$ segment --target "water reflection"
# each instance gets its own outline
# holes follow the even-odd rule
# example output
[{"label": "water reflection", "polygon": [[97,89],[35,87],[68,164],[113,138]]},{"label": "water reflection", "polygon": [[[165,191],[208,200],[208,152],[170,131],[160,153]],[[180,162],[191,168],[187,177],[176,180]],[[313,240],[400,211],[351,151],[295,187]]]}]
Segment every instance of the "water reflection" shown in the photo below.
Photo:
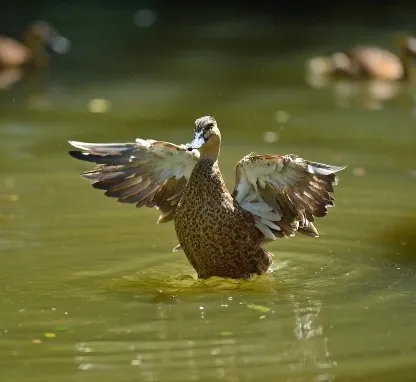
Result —
[{"label": "water reflection", "polygon": [[340,80],[334,80],[325,76],[321,77],[317,75],[312,75],[305,78],[308,85],[317,90],[330,89],[333,95],[335,106],[343,109],[347,109],[356,105],[371,110],[380,110],[384,108],[387,102],[392,100],[402,94],[405,87],[399,82],[376,80],[359,81],[346,79]]},{"label": "water reflection", "polygon": [[[80,371],[87,372],[98,370],[124,369],[133,368],[140,378],[147,381],[169,380],[180,381],[196,381],[210,378],[227,381],[245,381],[258,376],[268,376],[261,369],[267,370],[269,364],[280,365],[280,375],[285,375],[287,380],[305,381],[309,380],[330,382],[335,380],[333,369],[337,366],[329,349],[329,341],[319,317],[323,301],[292,293],[276,296],[280,302],[276,304],[267,304],[273,308],[266,312],[257,312],[246,308],[249,297],[224,294],[224,298],[227,303],[215,306],[207,301],[207,294],[202,297],[208,304],[201,304],[195,299],[188,300],[185,310],[183,299],[180,304],[164,303],[156,303],[154,320],[151,324],[138,317],[140,323],[123,327],[108,327],[107,339],[84,341],[76,345],[76,354],[74,360]],[[286,311],[285,304],[290,301],[292,312]],[[312,379],[298,378],[303,373],[310,375]],[[296,342],[289,339],[294,334]],[[111,336],[115,340],[107,340]]]},{"label": "water reflection", "polygon": [[[269,292],[265,293],[266,289],[255,285],[265,283],[263,278],[259,278],[250,283],[251,287],[230,289],[225,280],[217,279],[210,285],[196,282],[177,288],[174,297],[171,287],[164,292],[171,298],[151,299],[153,307],[150,319],[143,317],[142,298],[136,295],[138,290],[143,291],[143,275],[137,280],[135,289],[124,290],[124,315],[135,317],[136,324],[107,326],[107,333],[103,339],[86,341],[77,345],[76,363],[82,371],[102,370],[135,367],[140,378],[151,381],[164,379],[194,381],[210,378],[228,381],[243,381],[266,375],[270,365],[279,365],[280,375],[286,376],[286,380],[300,380],[333,381],[337,365],[329,347],[329,334],[321,315],[324,304],[317,291],[299,284],[298,278],[288,279],[284,272],[278,275],[274,273],[268,278]],[[286,288],[276,286],[278,278],[287,283]],[[120,301],[115,289],[110,295]],[[298,377],[302,374],[309,375],[312,379]],[[158,283],[160,289],[165,280],[161,279]],[[293,271],[286,269],[288,275]],[[233,285],[237,280],[230,280]]]},{"label": "water reflection", "polygon": [[322,307],[322,301],[307,298],[306,302],[297,302],[292,294],[293,305],[295,318],[295,334],[299,344],[299,349],[301,356],[299,357],[300,363],[291,364],[290,367],[295,370],[306,368],[310,365],[318,369],[325,369],[323,373],[316,376],[316,381],[326,381],[330,382],[335,380],[335,374],[330,370],[338,365],[332,358],[329,348],[329,338],[325,335],[323,325],[319,323],[321,317],[319,317]]}]

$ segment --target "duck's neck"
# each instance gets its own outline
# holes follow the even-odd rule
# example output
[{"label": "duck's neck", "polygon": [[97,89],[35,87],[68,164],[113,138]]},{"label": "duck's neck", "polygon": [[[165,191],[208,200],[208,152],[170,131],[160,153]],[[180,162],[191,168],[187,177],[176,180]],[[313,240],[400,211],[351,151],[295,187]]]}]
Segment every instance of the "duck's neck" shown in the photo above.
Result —
[{"label": "duck's neck", "polygon": [[407,48],[405,44],[402,45],[400,49],[399,58],[402,64],[403,70],[403,78],[404,80],[408,80],[409,78],[409,56]]},{"label": "duck's neck", "polygon": [[200,160],[205,160],[213,162],[213,163],[218,162],[218,151],[217,153],[213,152],[209,152],[205,153],[201,152],[200,155]]},{"label": "duck's neck", "polygon": [[225,184],[223,179],[218,165],[218,161],[208,158],[200,158],[198,162],[194,168],[189,181],[188,184],[192,184],[191,188],[196,189],[198,188],[198,194],[202,197],[203,195],[209,199],[214,198],[218,196],[221,200],[221,195],[227,191]]},{"label": "duck's neck", "polygon": [[209,169],[211,171],[215,171],[220,168],[218,166],[218,162],[216,159],[207,157],[203,157],[201,156],[198,162],[198,165],[203,168]]},{"label": "duck's neck", "polygon": [[214,162],[218,161],[218,158],[220,150],[221,139],[219,135],[215,135],[215,136],[210,137],[208,141],[200,148],[200,158],[210,160]]}]

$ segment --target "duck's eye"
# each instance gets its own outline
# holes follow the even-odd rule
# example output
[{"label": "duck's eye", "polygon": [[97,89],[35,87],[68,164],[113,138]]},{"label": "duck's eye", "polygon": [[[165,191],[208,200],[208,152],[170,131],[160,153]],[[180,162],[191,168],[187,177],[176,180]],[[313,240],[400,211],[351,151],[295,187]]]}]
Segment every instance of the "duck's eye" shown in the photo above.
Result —
[{"label": "duck's eye", "polygon": [[213,123],[208,123],[204,128],[204,132],[206,132],[214,127]]}]

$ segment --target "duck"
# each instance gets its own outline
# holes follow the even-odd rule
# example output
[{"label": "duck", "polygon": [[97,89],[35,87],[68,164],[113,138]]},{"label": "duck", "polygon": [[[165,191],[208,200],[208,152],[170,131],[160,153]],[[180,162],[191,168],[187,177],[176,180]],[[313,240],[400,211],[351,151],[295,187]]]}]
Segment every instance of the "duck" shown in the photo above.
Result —
[{"label": "duck", "polygon": [[36,73],[48,67],[50,62],[50,57],[48,49],[55,53],[64,54],[70,50],[70,41],[58,33],[50,24],[42,20],[31,23],[24,32],[22,42],[4,35],[0,35],[0,90],[6,90],[22,78],[24,73]]},{"label": "duck", "polygon": [[409,80],[409,59],[416,56],[416,38],[408,35],[400,34],[397,37],[397,44],[400,52],[397,55],[386,49],[377,46],[365,45],[358,45],[344,51],[334,52],[331,56],[325,57],[316,57],[309,59],[306,63],[306,73],[308,82],[313,82],[314,77],[325,77],[332,76],[336,78],[365,78],[388,81]]},{"label": "duck", "polygon": [[190,143],[178,145],[168,142],[137,138],[133,143],[88,143],[76,141],[68,141],[75,150],[71,149],[68,154],[78,160],[95,163],[95,167],[80,174],[96,189],[103,190],[105,196],[115,198],[121,203],[133,204],[137,207],[157,208],[160,212],[158,223],[173,222],[179,243],[173,251],[183,251],[200,279],[207,279],[214,276],[223,278],[246,279],[265,274],[271,269],[273,255],[263,248],[264,244],[280,238],[294,236],[296,232],[312,237],[320,236],[314,224],[315,217],[323,217],[334,204],[333,192],[338,180],[336,174],[347,166],[334,166],[303,159],[293,154],[281,155],[269,154],[265,155],[247,154],[236,164],[235,186],[231,193],[227,188],[218,164],[221,142],[221,133],[213,116],[204,116],[196,119],[193,139]]}]

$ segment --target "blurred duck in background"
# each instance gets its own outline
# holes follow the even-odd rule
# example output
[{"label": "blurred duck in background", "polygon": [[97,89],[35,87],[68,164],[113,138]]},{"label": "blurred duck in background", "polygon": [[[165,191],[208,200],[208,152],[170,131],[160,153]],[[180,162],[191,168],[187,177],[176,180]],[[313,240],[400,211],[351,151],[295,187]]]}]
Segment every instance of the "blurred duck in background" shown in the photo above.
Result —
[{"label": "blurred duck in background", "polygon": [[404,35],[399,35],[398,40],[399,53],[397,55],[385,49],[375,46],[356,46],[348,50],[334,53],[328,57],[315,57],[308,60],[306,66],[307,70],[310,74],[321,75],[328,75],[336,77],[359,78],[371,78],[390,81],[408,79],[409,71],[409,57],[416,57],[416,38]]},{"label": "blurred duck in background", "polygon": [[49,51],[60,54],[64,54],[68,52],[70,48],[70,43],[68,39],[60,35],[51,25],[44,21],[35,21],[26,28],[23,35],[22,42],[0,34],[0,90],[7,90],[24,76],[29,76],[29,84],[35,85],[36,81],[35,78],[40,78],[40,73],[48,68],[50,63],[50,56]]},{"label": "blurred duck in background", "polygon": [[[399,93],[400,81],[410,81],[411,59],[416,57],[416,37],[400,34],[397,38],[398,53],[397,55],[388,50],[375,46],[358,45],[348,50],[336,52],[326,57],[313,57],[306,62],[306,82],[313,88],[323,88],[333,85],[338,104],[344,106],[348,104],[348,99],[358,95],[364,98],[364,105],[370,108],[381,108],[384,101],[394,98]],[[368,80],[360,85],[356,80]]]}]

